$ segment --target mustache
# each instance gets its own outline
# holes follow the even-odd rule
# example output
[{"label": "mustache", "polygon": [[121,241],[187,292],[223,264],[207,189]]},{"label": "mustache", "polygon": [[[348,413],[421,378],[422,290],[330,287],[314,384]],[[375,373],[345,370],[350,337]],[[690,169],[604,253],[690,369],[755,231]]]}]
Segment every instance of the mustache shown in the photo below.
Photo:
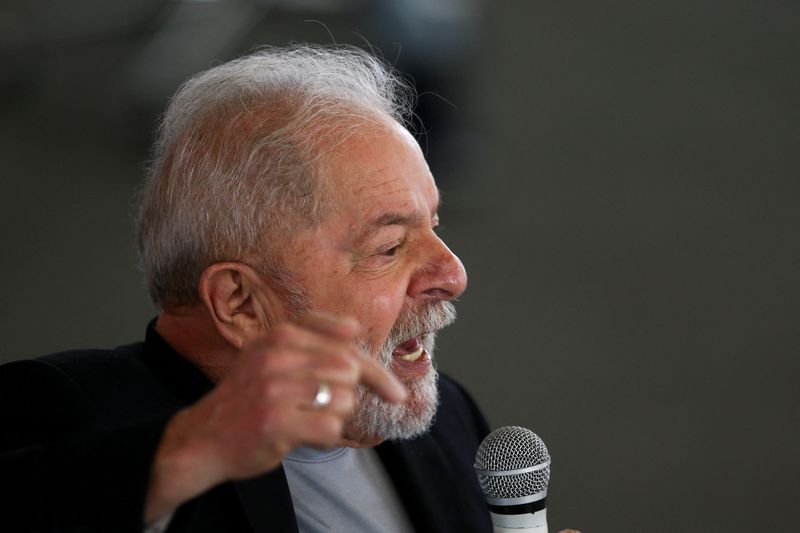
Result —
[{"label": "mustache", "polygon": [[386,344],[392,344],[392,348],[403,341],[428,333],[434,333],[453,323],[456,318],[456,310],[453,304],[447,300],[428,304],[418,311],[410,310],[402,312],[389,334]]},{"label": "mustache", "polygon": [[382,362],[386,365],[390,364],[393,350],[399,344],[412,338],[423,336],[423,344],[428,351],[432,351],[435,333],[456,321],[457,313],[454,305],[448,301],[439,301],[425,305],[419,309],[407,309],[401,313],[391,330],[383,347],[380,352]]}]

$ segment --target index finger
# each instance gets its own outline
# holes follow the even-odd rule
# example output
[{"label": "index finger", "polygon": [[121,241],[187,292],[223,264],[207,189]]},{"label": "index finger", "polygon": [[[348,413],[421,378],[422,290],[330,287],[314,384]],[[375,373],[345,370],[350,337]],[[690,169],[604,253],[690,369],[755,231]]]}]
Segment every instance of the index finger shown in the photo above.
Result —
[{"label": "index finger", "polygon": [[408,393],[405,387],[395,375],[366,354],[364,354],[360,357],[361,367],[361,372],[360,381],[386,400],[393,403],[401,403],[407,398]]},{"label": "index finger", "polygon": [[[408,394],[406,389],[393,373],[389,371],[367,354],[358,349],[360,366],[360,381],[386,400],[396,404],[405,400]],[[325,312],[315,310],[304,314],[296,320],[296,324],[321,334],[330,335],[346,341],[354,340],[360,329],[359,323],[354,319],[347,317],[341,317]]]},{"label": "index finger", "polygon": [[342,340],[351,340],[358,334],[360,327],[359,323],[354,319],[347,317],[341,317],[325,312],[317,310],[313,310],[303,314],[295,320],[296,324],[322,334],[336,337]]}]

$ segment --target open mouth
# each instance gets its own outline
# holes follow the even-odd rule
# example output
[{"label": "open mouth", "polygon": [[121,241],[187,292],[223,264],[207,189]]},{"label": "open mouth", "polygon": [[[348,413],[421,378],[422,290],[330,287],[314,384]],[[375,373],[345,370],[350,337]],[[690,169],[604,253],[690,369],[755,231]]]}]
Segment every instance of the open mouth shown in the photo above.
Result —
[{"label": "open mouth", "polygon": [[403,361],[410,362],[415,362],[421,359],[425,353],[426,353],[421,341],[421,337],[416,337],[403,342],[396,346],[392,353],[396,357]]}]

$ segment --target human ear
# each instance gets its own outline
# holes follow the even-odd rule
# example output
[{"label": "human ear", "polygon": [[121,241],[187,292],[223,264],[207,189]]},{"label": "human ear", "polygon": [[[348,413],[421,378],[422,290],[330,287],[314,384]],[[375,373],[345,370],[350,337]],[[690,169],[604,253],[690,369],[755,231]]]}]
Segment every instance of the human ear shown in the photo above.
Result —
[{"label": "human ear", "polygon": [[200,298],[219,334],[230,344],[239,349],[267,330],[276,319],[273,303],[277,303],[276,296],[270,288],[252,267],[239,262],[222,262],[210,265],[201,274],[198,290]]}]

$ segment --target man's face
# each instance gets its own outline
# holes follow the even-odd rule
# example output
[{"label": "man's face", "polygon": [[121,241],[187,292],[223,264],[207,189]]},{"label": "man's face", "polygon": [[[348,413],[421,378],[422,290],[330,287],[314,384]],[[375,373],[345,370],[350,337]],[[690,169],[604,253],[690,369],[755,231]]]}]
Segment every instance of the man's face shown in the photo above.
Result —
[{"label": "man's face", "polygon": [[432,364],[433,333],[453,320],[455,315],[448,301],[458,297],[466,287],[466,274],[462,264],[437,235],[439,195],[432,176],[417,143],[403,127],[387,120],[382,127],[368,126],[364,134],[352,137],[339,147],[328,164],[329,188],[335,192],[331,214],[315,229],[302,234],[291,244],[283,262],[314,308],[338,315],[356,318],[362,326],[360,338],[365,350],[381,359],[410,390],[409,400],[402,407],[391,406],[365,391],[360,391],[360,405],[346,431],[348,437],[361,440],[407,437],[425,430],[435,412],[436,396],[436,374]]}]

